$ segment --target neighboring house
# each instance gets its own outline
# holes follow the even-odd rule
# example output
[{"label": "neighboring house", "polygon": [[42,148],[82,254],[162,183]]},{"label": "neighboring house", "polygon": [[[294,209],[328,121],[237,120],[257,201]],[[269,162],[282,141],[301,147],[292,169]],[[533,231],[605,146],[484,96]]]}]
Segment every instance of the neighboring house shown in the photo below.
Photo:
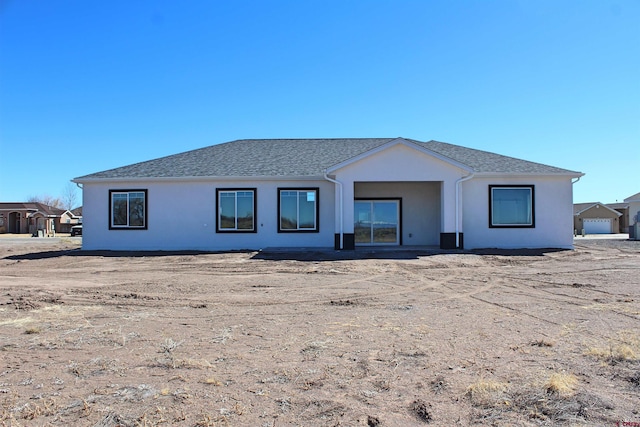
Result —
[{"label": "neighboring house", "polygon": [[574,232],[578,234],[608,234],[620,232],[620,223],[619,219],[623,214],[599,202],[586,203],[574,204]]},{"label": "neighboring house", "polygon": [[82,207],[78,207],[78,208],[73,209],[70,211],[73,216],[78,219],[78,223],[82,223]]},{"label": "neighboring house", "polygon": [[624,198],[624,202],[628,204],[628,211],[629,233],[631,238],[635,238],[636,240],[640,240],[640,236],[637,232],[640,228],[640,226],[635,225],[640,223],[640,192],[625,199]]},{"label": "neighboring house", "polygon": [[70,211],[49,206],[42,203],[33,202],[19,203],[4,203],[0,202],[0,234],[5,233],[23,234],[28,233],[34,235],[38,235],[38,230],[43,235],[50,235],[56,232],[60,232],[64,233],[69,232],[72,225],[78,224],[82,219]]},{"label": "neighboring house", "polygon": [[622,214],[619,218],[619,233],[625,233],[625,234],[629,232],[629,205],[626,203],[607,203],[606,206],[617,211]]},{"label": "neighboring house", "polygon": [[357,139],[296,139],[238,140],[75,178],[83,187],[83,250],[215,250],[258,249],[268,247],[333,247],[337,249],[353,249],[360,246],[438,246],[442,248],[572,248],[572,179],[580,177],[581,173],[436,141],[423,142],[402,138]]}]

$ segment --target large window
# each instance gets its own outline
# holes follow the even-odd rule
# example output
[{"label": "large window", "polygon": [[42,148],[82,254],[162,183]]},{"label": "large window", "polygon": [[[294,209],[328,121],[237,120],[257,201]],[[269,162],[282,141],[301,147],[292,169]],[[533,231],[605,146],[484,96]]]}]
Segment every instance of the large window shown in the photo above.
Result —
[{"label": "large window", "polygon": [[255,224],[256,199],[256,189],[217,189],[217,232],[256,232]]},{"label": "large window", "polygon": [[288,232],[301,231],[316,232],[319,230],[318,221],[318,202],[319,188],[312,188],[310,189],[279,189],[278,211],[279,221],[278,232]]},{"label": "large window", "polygon": [[535,227],[534,217],[535,213],[534,208],[534,186],[530,185],[524,186],[499,186],[489,186],[489,197],[490,201],[489,206],[489,227],[509,227],[513,228],[522,227]]},{"label": "large window", "polygon": [[109,213],[110,217],[109,226],[110,229],[147,229],[147,190],[109,190],[109,197],[110,206]]}]

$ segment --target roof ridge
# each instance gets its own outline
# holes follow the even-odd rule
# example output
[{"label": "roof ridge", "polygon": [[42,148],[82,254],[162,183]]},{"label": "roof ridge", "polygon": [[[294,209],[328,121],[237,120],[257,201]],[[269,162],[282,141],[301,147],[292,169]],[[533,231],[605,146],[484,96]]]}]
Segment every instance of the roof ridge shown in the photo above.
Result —
[{"label": "roof ridge", "polygon": [[[344,137],[340,138],[247,138],[234,140],[229,142],[246,141],[321,141],[326,140],[330,141],[349,140],[392,140],[400,138],[404,139],[409,140],[408,138],[398,137],[369,137],[371,138],[363,137]],[[222,145],[220,144],[213,144],[216,145]]]}]

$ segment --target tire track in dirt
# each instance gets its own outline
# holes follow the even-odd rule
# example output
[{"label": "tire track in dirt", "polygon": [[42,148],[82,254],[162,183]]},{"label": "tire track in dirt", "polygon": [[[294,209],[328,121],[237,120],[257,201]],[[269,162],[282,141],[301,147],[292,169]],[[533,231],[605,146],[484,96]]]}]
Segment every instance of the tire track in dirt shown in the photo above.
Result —
[{"label": "tire track in dirt", "polygon": [[[542,317],[534,314],[530,311],[523,310],[512,305],[506,303],[494,301],[482,298],[477,293],[469,296],[472,299],[508,310],[523,317],[532,318],[544,323],[562,327],[566,323],[560,323],[546,317]],[[530,288],[533,292],[528,293],[520,292],[512,292],[511,289],[496,285],[496,289],[500,289],[502,294],[514,294],[522,297],[530,304],[532,303],[531,299],[541,299],[556,305],[559,301],[557,297],[562,295],[535,288]],[[588,334],[595,338],[605,341],[612,337],[607,333],[600,333],[594,330],[587,330],[582,333]],[[616,310],[610,309],[612,313],[628,317],[636,321],[640,321],[639,317],[620,312]],[[584,307],[584,302],[576,301],[566,300],[562,302],[571,304],[581,308]],[[586,299],[587,302],[593,302],[593,300]],[[552,296],[541,295],[539,294],[549,294]],[[544,303],[539,304],[544,305]]]},{"label": "tire track in dirt", "polygon": [[[257,300],[265,295],[255,295],[256,300],[246,301],[232,301],[233,293],[224,292],[225,303],[236,307],[260,305],[265,306],[285,306],[289,305],[326,303],[330,300],[336,300],[345,299],[358,301],[371,300],[430,290],[435,290],[458,279],[458,275],[448,274],[446,278],[428,278],[404,268],[395,268],[385,272],[345,281],[338,281],[332,284],[313,284],[313,290],[326,292],[337,289],[343,289],[347,292],[336,295],[324,295],[314,298],[300,299],[290,298],[286,300]],[[95,304],[98,300],[109,305],[118,305],[122,303],[121,298],[125,298],[127,305],[131,305],[143,307],[160,307],[166,305],[189,305],[195,303],[214,304],[218,299],[209,299],[207,294],[200,296],[196,299],[172,296],[170,300],[165,296],[171,292],[141,293],[136,292],[120,296],[116,290],[103,291],[77,289],[73,294],[68,294],[65,298],[66,302],[80,304]],[[361,292],[349,290],[355,284],[368,284],[374,287],[367,286]],[[112,288],[132,288],[126,284],[116,285],[106,285]],[[406,276],[409,272],[409,277],[399,281],[397,274],[398,270]],[[482,292],[490,288],[490,284],[469,293]],[[244,274],[246,278],[261,277],[260,274]],[[265,286],[264,289],[273,289],[277,290],[277,286]],[[447,299],[465,297],[462,295],[443,298]],[[393,289],[386,289],[389,283],[394,283]],[[287,274],[300,274],[300,272],[287,271]],[[273,298],[281,299],[282,295],[277,295]],[[455,288],[445,287],[451,292]],[[79,295],[88,294],[84,298]],[[110,298],[108,293],[113,294]]]}]

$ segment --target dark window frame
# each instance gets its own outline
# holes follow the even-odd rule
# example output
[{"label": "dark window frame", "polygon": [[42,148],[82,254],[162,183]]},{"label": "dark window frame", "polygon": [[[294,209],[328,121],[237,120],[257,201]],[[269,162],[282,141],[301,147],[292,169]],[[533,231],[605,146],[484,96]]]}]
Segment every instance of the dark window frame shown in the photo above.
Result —
[{"label": "dark window frame", "polygon": [[[489,185],[489,214],[488,218],[489,224],[489,228],[535,228],[535,185],[511,185],[507,184],[501,185]],[[494,224],[493,217],[493,189],[529,189],[531,194],[531,224]]]},{"label": "dark window frame", "polygon": [[[148,189],[109,189],[109,203],[108,216],[109,230],[148,230]],[[128,204],[129,202],[130,193],[144,193],[144,209],[143,226],[119,225],[113,225],[113,194],[121,194],[126,192],[128,196]],[[129,212],[127,212],[127,218],[129,223]]]},{"label": "dark window frame", "polygon": [[[399,209],[398,215],[399,215],[398,222],[399,220],[398,229],[398,234],[399,232],[398,241],[398,246],[403,246],[403,197],[373,197],[375,198],[367,197],[356,197],[353,201],[373,201],[371,202],[380,201],[397,201]],[[379,246],[384,246],[383,244]],[[354,220],[355,223],[355,217]]]},{"label": "dark window frame", "polygon": [[[319,187],[277,187],[277,229],[278,233],[319,233],[320,229],[320,217],[319,202],[320,196],[319,191]],[[297,229],[282,229],[281,224],[281,193],[284,191],[291,191],[304,192],[315,191],[315,227],[312,229],[299,228],[299,225]],[[299,216],[297,219],[299,223]]]},{"label": "dark window frame", "polygon": [[[216,200],[215,204],[216,208],[216,214],[215,218],[216,224],[216,233],[257,233],[257,188],[253,187],[254,188],[216,188]],[[236,205],[237,203],[237,192],[247,192],[249,191],[253,192],[253,229],[249,230],[241,229],[220,229],[220,193],[228,192],[232,192],[236,193]],[[237,211],[236,213],[236,225],[237,223]]]}]

